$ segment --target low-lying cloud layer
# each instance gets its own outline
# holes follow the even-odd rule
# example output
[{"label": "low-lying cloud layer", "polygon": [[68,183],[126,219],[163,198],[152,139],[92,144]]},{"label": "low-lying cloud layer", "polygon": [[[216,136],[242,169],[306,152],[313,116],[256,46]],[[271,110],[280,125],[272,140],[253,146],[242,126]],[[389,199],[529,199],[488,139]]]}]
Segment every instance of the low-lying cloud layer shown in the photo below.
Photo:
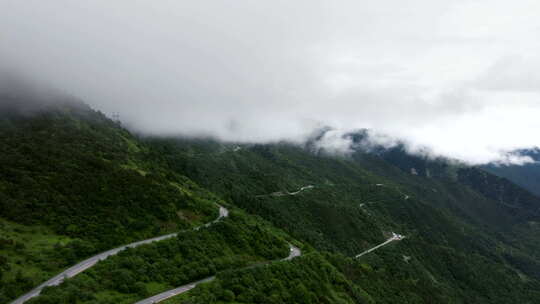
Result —
[{"label": "low-lying cloud layer", "polygon": [[[17,70],[77,96],[106,113],[119,112],[123,121],[138,130],[155,134],[212,135],[225,140],[266,142],[284,139],[300,140],[322,126],[330,126],[341,132],[366,127],[407,141],[412,151],[428,148],[436,154],[476,163],[501,160],[520,163],[522,158],[508,158],[508,151],[539,145],[540,115],[540,18],[540,2],[533,0],[504,1],[500,0],[454,1],[413,0],[407,2],[392,0],[368,3],[355,1],[171,1],[136,1],[2,0],[0,6],[0,67]],[[349,147],[334,134],[329,143],[342,150]]]}]

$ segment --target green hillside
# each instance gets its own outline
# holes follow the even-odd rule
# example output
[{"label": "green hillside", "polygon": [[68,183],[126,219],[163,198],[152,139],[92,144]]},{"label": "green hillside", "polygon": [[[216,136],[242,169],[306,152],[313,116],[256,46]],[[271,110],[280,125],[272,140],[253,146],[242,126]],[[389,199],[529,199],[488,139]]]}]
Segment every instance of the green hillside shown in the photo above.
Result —
[{"label": "green hillside", "polygon": [[[181,296],[170,298],[169,303],[540,303],[540,199],[507,180],[473,167],[409,155],[400,149],[364,151],[360,139],[353,155],[337,156],[313,151],[310,145],[224,143],[207,139],[139,138],[98,112],[80,104],[57,103],[28,112],[14,106],[3,108],[0,125],[0,303],[8,302],[61,270],[90,255],[122,244],[188,228],[217,218],[217,201],[231,210],[231,217],[204,229],[186,231],[171,239],[123,251],[56,287],[47,288],[30,303],[133,303],[137,300],[212,275],[217,279]],[[405,239],[393,242],[359,258],[354,256],[387,240],[393,232],[404,235]],[[276,261],[287,255],[286,241],[302,247],[303,255],[290,261]]]},{"label": "green hillside", "polygon": [[82,104],[68,104],[60,103],[49,105],[33,112],[16,111],[16,105],[0,113],[0,294],[0,302],[4,303],[6,298],[12,298],[33,287],[59,270],[94,253],[106,250],[122,244],[186,228],[214,219],[217,215],[216,198],[183,176],[165,170],[159,160],[148,160],[148,148],[120,126]]},{"label": "green hillside", "polygon": [[265,225],[252,221],[240,213],[235,212],[228,218],[206,229],[186,231],[175,238],[127,250],[98,264],[81,275],[69,280],[60,286],[46,289],[42,295],[27,302],[32,304],[73,303],[132,303],[163,291],[211,276],[221,270],[241,268],[254,264],[287,257],[289,249],[285,242],[272,234]]},{"label": "green hillside", "polygon": [[[223,144],[209,140],[149,139],[150,144],[166,157],[172,169],[182,173],[248,211],[267,219],[293,236],[314,246],[317,250],[352,256],[384,240],[391,231],[406,235],[406,240],[392,246],[400,249],[394,250],[384,249],[360,259],[368,260],[367,267],[349,270],[356,263],[342,258],[338,265],[348,265],[344,272],[364,288],[371,285],[374,301],[383,303],[384,291],[399,290],[415,303],[431,303],[436,291],[438,302],[457,303],[506,303],[512,299],[519,299],[526,303],[538,298],[539,277],[538,266],[538,241],[531,236],[539,233],[529,226],[538,222],[537,212],[540,200],[509,182],[473,168],[452,165],[420,158],[413,160],[425,167],[440,167],[437,177],[411,173],[410,168],[404,170],[387,156],[358,151],[350,157],[346,158],[311,153],[303,147],[290,144],[258,145]],[[284,193],[292,192],[307,184],[315,186],[296,195],[263,195],[280,191]],[[475,176],[490,177],[482,184],[477,182]],[[367,272],[360,279],[353,275],[356,271]],[[433,289],[430,293],[418,288],[417,284]],[[372,280],[376,272],[381,276],[377,280]],[[367,269],[379,269],[372,274]],[[385,286],[373,286],[377,281]]]}]

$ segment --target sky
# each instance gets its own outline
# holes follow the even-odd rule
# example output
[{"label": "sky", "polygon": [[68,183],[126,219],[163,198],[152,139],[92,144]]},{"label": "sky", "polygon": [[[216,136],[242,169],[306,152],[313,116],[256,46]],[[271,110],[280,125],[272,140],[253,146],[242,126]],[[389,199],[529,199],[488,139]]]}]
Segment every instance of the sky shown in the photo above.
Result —
[{"label": "sky", "polygon": [[410,152],[423,151],[476,164],[494,161],[520,163],[528,161],[507,152],[540,145],[540,17],[540,2],[536,0],[453,0],[310,1],[296,0],[250,1],[244,0],[182,1],[106,0],[79,1],[63,0],[0,0],[0,72],[15,71],[81,98],[91,106],[109,115],[118,111],[124,124],[141,133],[164,135],[212,136],[225,140],[247,142],[302,141],[316,129],[329,126],[334,129],[325,142],[337,150],[347,150],[349,143],[339,135],[356,129],[367,128],[386,143],[399,139],[405,141]]}]

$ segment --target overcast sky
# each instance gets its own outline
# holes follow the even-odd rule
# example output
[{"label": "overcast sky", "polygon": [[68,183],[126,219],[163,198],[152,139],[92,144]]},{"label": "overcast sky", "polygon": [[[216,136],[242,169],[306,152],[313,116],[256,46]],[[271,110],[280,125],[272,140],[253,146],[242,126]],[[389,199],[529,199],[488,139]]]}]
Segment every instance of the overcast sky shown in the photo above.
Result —
[{"label": "overcast sky", "polygon": [[165,134],[212,135],[228,140],[251,141],[298,140],[319,126],[331,126],[340,131],[368,128],[409,141],[411,149],[426,145],[438,154],[476,163],[500,160],[505,151],[540,145],[540,0],[465,0],[297,1],[259,1],[235,0],[181,1],[101,0],[83,1],[61,0],[0,0],[0,67],[16,69],[75,95],[105,113],[119,112],[123,121],[144,132]]}]

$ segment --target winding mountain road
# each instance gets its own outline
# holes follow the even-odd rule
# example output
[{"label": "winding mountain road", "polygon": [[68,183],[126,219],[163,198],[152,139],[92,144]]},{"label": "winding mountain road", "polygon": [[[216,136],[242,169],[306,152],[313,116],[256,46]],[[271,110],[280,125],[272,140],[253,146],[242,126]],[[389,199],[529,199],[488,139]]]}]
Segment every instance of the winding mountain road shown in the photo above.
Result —
[{"label": "winding mountain road", "polygon": [[[64,281],[64,279],[73,277],[91,267],[101,260],[104,260],[110,256],[115,255],[128,248],[134,248],[141,245],[172,238],[178,235],[178,233],[173,233],[132,243],[116,248],[103,252],[87,259],[69,268],[43,283],[29,292],[21,296],[12,302],[10,304],[22,304],[32,298],[38,296],[45,287],[58,285]],[[219,205],[219,216],[213,221],[193,229],[198,230],[203,227],[207,227],[219,221],[223,218],[229,216],[229,211],[225,208]]]},{"label": "winding mountain road", "polygon": [[304,191],[315,188],[316,187],[312,185],[308,185],[300,188],[296,191],[292,192],[286,191],[288,190],[275,192],[268,194],[257,195],[254,197],[265,197],[272,196],[276,197],[287,196],[293,196],[298,194]]},{"label": "winding mountain road", "polygon": [[399,241],[405,238],[405,236],[392,232],[392,237],[391,237],[384,242],[359,254],[354,257],[357,258],[358,258],[373,251],[390,243],[394,241]]},{"label": "winding mountain road", "polygon": [[[207,278],[184,285],[164,292],[145,299],[135,303],[136,304],[151,304],[158,303],[165,300],[189,291],[194,288],[199,284],[209,282],[214,280],[216,276],[212,276]],[[296,257],[301,256],[301,250],[293,245],[289,244],[290,250],[289,256],[280,261],[286,261],[291,260]]]}]

